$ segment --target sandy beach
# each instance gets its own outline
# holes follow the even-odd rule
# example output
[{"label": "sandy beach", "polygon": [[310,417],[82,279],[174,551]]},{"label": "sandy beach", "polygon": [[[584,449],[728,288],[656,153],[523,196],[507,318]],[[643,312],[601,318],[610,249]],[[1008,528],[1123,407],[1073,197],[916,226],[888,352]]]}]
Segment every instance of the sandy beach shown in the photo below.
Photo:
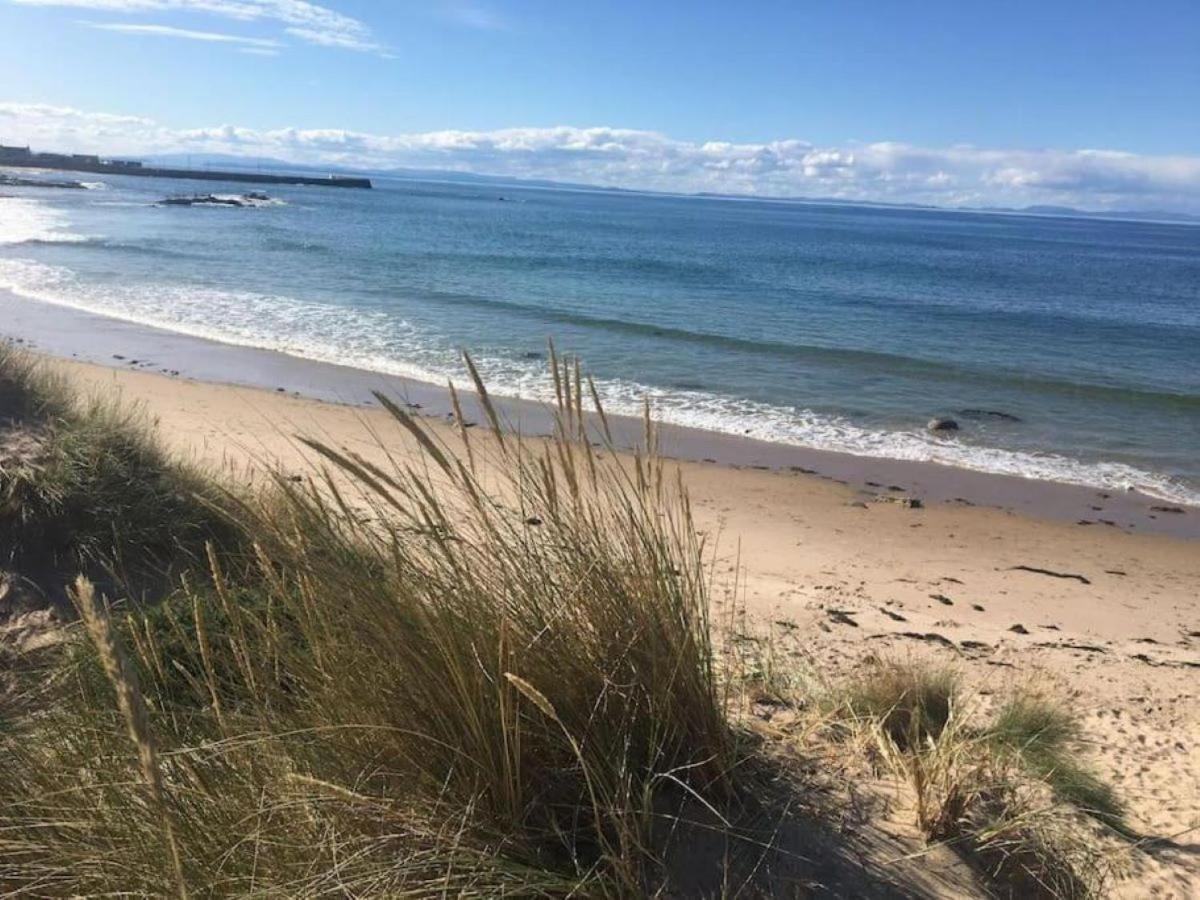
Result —
[{"label": "sandy beach", "polygon": [[[1091,489],[954,470],[936,465],[856,458],[664,428],[663,449],[676,457],[717,566],[716,612],[752,640],[766,640],[823,677],[852,670],[873,657],[931,656],[955,664],[983,695],[1012,684],[1045,683],[1085,712],[1098,766],[1130,805],[1132,825],[1141,833],[1168,840],[1140,864],[1144,871],[1120,888],[1128,896],[1194,896],[1200,886],[1200,713],[1196,684],[1200,662],[1200,511],[1137,495],[1110,496]],[[101,396],[116,394],[146,411],[163,442],[183,456],[235,479],[254,479],[273,466],[300,475],[313,463],[295,435],[318,435],[327,442],[382,461],[381,440],[392,454],[415,454],[412,442],[369,397],[376,388],[401,398],[452,439],[445,389],[132,326],[98,316],[0,299],[24,318],[9,318],[8,335],[47,354],[75,385]],[[503,412],[530,436],[546,430],[549,420],[536,405],[505,402]],[[637,422],[617,425],[619,439],[636,442]],[[490,440],[482,427],[473,440]]]},{"label": "sandy beach", "polygon": [[[1096,762],[1129,802],[1136,829],[1171,841],[1150,860],[1140,882],[1126,882],[1122,890],[1141,897],[1150,878],[1161,896],[1193,897],[1200,883],[1200,706],[1195,683],[1200,664],[1200,546],[1193,540],[1025,515],[994,507],[931,500],[916,508],[896,500],[896,492],[865,490],[818,475],[679,461],[701,527],[714,545],[723,585],[737,580],[737,595],[718,597],[718,612],[737,618],[749,635],[771,635],[801,664],[812,663],[826,674],[855,668],[871,655],[934,655],[964,669],[972,683],[985,693],[1013,683],[1045,682],[1085,711],[1089,733],[1096,738]],[[373,458],[381,436],[393,454],[415,451],[381,409],[330,403],[259,388],[208,383],[141,371],[75,362],[60,363],[73,382],[102,394],[113,390],[148,411],[162,440],[185,456],[242,478],[273,464],[300,474],[310,463],[293,435],[314,434]],[[1190,509],[1177,518],[1200,518]]]}]

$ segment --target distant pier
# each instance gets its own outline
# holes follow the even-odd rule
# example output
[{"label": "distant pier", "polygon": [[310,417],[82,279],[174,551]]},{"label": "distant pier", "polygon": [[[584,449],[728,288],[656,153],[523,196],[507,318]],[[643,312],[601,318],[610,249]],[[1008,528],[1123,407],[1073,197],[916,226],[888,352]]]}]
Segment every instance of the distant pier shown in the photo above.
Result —
[{"label": "distant pier", "polygon": [[16,147],[0,145],[0,166],[5,166],[91,173],[97,174],[262,184],[306,185],[332,187],[369,189],[373,186],[370,179],[362,177],[334,175],[323,177],[313,176],[223,171],[205,169],[169,168],[146,166],[138,161],[102,158],[98,156],[81,154],[35,153],[28,147]]}]

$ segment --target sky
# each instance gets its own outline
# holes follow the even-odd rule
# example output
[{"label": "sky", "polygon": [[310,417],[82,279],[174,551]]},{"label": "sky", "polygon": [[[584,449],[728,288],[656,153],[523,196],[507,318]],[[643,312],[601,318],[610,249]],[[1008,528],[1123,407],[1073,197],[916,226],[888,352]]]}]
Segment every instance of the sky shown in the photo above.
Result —
[{"label": "sky", "polygon": [[0,0],[0,142],[113,155],[216,151],[314,164],[445,169],[635,188],[963,205],[1067,205],[1090,209],[1154,209],[1200,213],[1200,1],[1039,0],[708,2],[422,0]]}]

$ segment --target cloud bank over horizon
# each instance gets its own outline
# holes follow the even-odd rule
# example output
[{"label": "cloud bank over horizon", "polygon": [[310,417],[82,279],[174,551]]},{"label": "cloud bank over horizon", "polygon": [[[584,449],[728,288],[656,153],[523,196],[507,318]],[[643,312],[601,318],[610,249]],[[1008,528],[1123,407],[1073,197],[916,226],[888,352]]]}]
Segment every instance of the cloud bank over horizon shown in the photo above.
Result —
[{"label": "cloud bank over horizon", "polygon": [[256,129],[229,125],[186,129],[170,128],[151,119],[41,104],[0,102],[0,143],[31,144],[40,149],[120,155],[145,155],[181,152],[269,156],[295,163],[378,169],[417,168],[584,183],[599,186],[689,193],[711,192],[765,196],[823,197],[862,201],[921,203],[944,206],[995,206],[1062,205],[1091,210],[1157,210],[1200,214],[1200,156],[1142,155],[1106,149],[1007,149],[970,146],[926,147],[887,141],[821,147],[796,138],[754,143],[680,140],[652,131],[604,127],[536,127],[475,131],[453,130],[387,135],[332,129]]}]

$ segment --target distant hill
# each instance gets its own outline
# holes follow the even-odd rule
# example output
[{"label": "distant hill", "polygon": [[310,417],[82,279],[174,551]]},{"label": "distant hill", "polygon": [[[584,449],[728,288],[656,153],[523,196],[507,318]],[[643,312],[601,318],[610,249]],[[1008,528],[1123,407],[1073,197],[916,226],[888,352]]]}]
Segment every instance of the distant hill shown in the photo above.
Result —
[{"label": "distant hill", "polygon": [[381,168],[359,168],[335,165],[319,165],[289,162],[276,158],[214,153],[167,153],[135,158],[149,164],[198,168],[223,168],[247,171],[283,171],[295,173],[345,174],[408,180],[437,181],[454,183],[644,194],[726,200],[832,204],[855,207],[950,211],[1000,214],[1163,222],[1185,224],[1200,224],[1200,215],[1154,210],[1084,210],[1068,206],[1048,205],[1032,205],[1024,207],[975,207],[851,200],[830,197],[774,196],[709,192],[685,193],[631,189],[583,183],[466,172],[454,170],[403,167]]},{"label": "distant hill", "polygon": [[1045,205],[1033,205],[1020,208],[998,207],[960,208],[966,210],[999,213],[1080,218],[1093,218],[1167,222],[1173,223],[1200,224],[1200,216],[1159,210],[1126,210],[1092,211],[1063,206]]}]

